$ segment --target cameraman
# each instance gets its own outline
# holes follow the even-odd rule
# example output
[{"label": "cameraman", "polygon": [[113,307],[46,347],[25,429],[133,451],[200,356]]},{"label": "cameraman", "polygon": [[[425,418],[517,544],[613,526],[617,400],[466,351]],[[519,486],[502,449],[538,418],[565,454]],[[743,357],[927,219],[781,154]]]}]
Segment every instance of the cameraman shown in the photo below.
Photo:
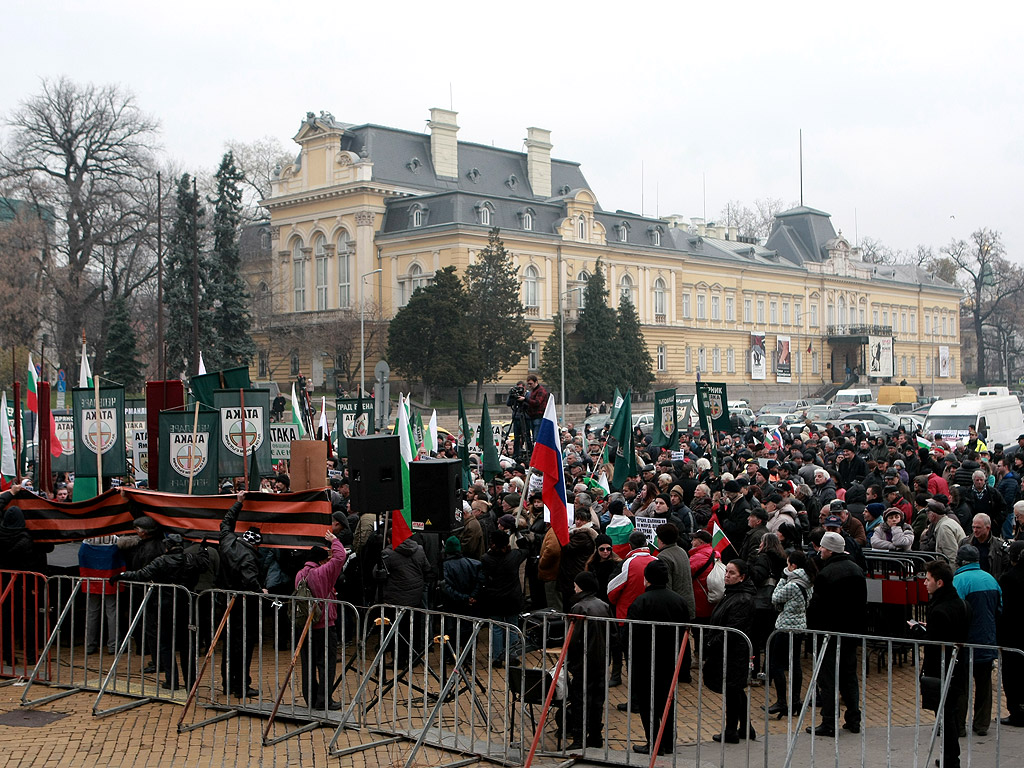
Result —
[{"label": "cameraman", "polygon": [[530,439],[528,418],[526,414],[526,399],[528,394],[523,381],[518,381],[514,387],[510,388],[506,404],[512,411],[512,427],[514,435],[514,441],[512,455],[518,458],[524,445],[529,450]]},{"label": "cameraman", "polygon": [[523,400],[526,408],[526,414],[530,424],[531,438],[535,442],[544,413],[549,393],[539,382],[538,378],[534,373],[527,376],[526,385],[528,392]]}]

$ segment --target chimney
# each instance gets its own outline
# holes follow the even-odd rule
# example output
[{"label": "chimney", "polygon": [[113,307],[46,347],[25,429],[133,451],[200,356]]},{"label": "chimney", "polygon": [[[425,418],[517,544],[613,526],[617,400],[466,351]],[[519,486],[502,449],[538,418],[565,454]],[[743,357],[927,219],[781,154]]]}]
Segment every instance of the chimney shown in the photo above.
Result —
[{"label": "chimney", "polygon": [[431,132],[431,156],[436,176],[454,179],[458,177],[458,157],[457,138],[458,126],[456,122],[457,112],[438,108],[431,108],[428,126]]},{"label": "chimney", "polygon": [[528,127],[525,141],[527,148],[528,176],[534,195],[546,198],[551,197],[552,180],[551,175],[551,155],[550,130],[533,127]]}]

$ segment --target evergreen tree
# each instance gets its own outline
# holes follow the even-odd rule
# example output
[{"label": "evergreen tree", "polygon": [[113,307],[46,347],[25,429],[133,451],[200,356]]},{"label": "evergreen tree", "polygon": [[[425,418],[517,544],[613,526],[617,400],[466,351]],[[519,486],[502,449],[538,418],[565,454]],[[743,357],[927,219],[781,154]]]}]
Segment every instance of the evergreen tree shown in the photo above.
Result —
[{"label": "evergreen tree", "polygon": [[[556,314],[553,318],[553,329],[543,344],[539,370],[540,378],[552,395],[558,394],[560,402],[562,367],[561,348],[562,338],[561,333],[562,319]],[[565,338],[565,354],[564,363],[566,394],[566,403],[580,390],[580,380],[575,347],[570,333]]]},{"label": "evergreen tree", "polygon": [[637,311],[629,295],[624,293],[619,301],[618,320],[616,341],[617,367],[620,375],[618,380],[624,383],[626,388],[631,390],[636,394],[643,394],[647,392],[654,380],[653,363],[646,345]]},{"label": "evergreen tree", "polygon": [[249,364],[255,353],[255,345],[250,335],[249,294],[240,270],[239,229],[242,216],[242,194],[241,187],[244,177],[235,164],[233,154],[229,151],[224,155],[216,175],[217,195],[214,201],[213,230],[214,243],[210,261],[211,280],[207,287],[208,302],[213,306],[216,335],[216,346],[204,354],[209,369],[213,370]]},{"label": "evergreen tree", "polygon": [[131,324],[127,301],[119,295],[112,303],[104,360],[104,376],[123,385],[128,393],[142,392],[144,379],[142,366],[137,357],[137,336]]},{"label": "evergreen tree", "polygon": [[165,262],[164,299],[168,321],[166,332],[166,364],[169,375],[176,376],[182,373],[190,377],[198,371],[198,359],[194,359],[192,347],[193,295],[193,275],[194,259],[198,258],[198,326],[200,350],[208,350],[214,347],[215,333],[212,304],[204,299],[204,286],[209,285],[209,260],[200,252],[196,258],[204,212],[199,203],[198,194],[193,191],[192,177],[184,173],[178,181],[176,192],[176,211],[169,238],[168,256]]},{"label": "evergreen tree", "polygon": [[424,400],[429,400],[430,389],[440,387],[463,387],[471,380],[475,353],[472,329],[464,313],[467,300],[466,293],[453,265],[436,272],[432,284],[417,289],[406,306],[399,310],[390,323],[387,356],[392,367],[409,381],[420,381],[426,389]]},{"label": "evergreen tree", "polygon": [[497,379],[517,364],[528,351],[530,328],[525,318],[520,293],[520,282],[510,256],[499,236],[499,230],[496,226],[490,233],[488,246],[478,253],[476,261],[466,269],[465,282],[469,302],[466,314],[473,331],[476,366],[473,375],[477,383],[477,401],[483,384]]},{"label": "evergreen tree", "polygon": [[608,304],[608,292],[600,259],[584,290],[585,301],[573,338],[579,375],[580,387],[576,395],[583,400],[607,400],[615,387],[621,383],[618,365],[620,358],[617,349],[617,330],[616,313]]}]

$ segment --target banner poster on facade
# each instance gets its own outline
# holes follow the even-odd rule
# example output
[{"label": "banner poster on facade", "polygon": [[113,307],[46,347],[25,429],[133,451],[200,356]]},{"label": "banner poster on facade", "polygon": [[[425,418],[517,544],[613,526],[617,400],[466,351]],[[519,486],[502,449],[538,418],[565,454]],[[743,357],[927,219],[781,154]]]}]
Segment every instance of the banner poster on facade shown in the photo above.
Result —
[{"label": "banner poster on facade", "polygon": [[776,358],[777,362],[776,370],[777,374],[777,381],[781,383],[790,383],[792,374],[792,361],[791,338],[788,336],[777,336]]},{"label": "banner poster on facade", "polygon": [[68,410],[53,410],[57,438],[61,441],[63,451],[61,456],[51,458],[51,469],[55,472],[75,472],[75,442],[74,419],[72,411]]},{"label": "banner poster on facade", "polygon": [[655,402],[654,419],[655,427],[652,437],[652,446],[678,449],[679,442],[677,412],[676,407],[676,389],[671,389],[655,391]]},{"label": "banner poster on facade", "polygon": [[105,477],[119,477],[126,474],[125,421],[124,387],[100,387],[99,409],[97,410],[93,388],[76,388],[72,390],[72,395],[75,442],[75,474],[84,477],[96,477],[97,468],[96,459],[97,453],[102,456],[102,472]]},{"label": "banner poster on facade", "polygon": [[362,437],[375,434],[374,403],[373,398],[336,398],[337,438],[336,450],[340,456],[347,457],[347,441],[349,437]]},{"label": "banner poster on facade", "polygon": [[868,351],[869,355],[868,374],[869,378],[889,378],[895,376],[893,350],[893,337],[868,336]]},{"label": "banner poster on facade", "polygon": [[940,378],[949,378],[951,375],[951,359],[949,346],[938,346],[938,364],[939,372],[938,374]]},{"label": "banner poster on facade", "polygon": [[[125,404],[125,417],[126,443],[128,447],[136,481],[141,479],[148,481],[148,456],[141,456],[135,445],[140,441],[144,445],[148,445],[148,428],[146,418],[146,402],[142,399],[126,399]],[[145,471],[140,470],[143,465],[147,467]]]},{"label": "banner poster on facade", "polygon": [[755,380],[762,380],[766,379],[766,358],[765,333],[751,333],[751,347],[750,351],[751,369],[751,378]]},{"label": "banner poster on facade", "polygon": [[[261,475],[272,473],[271,447],[269,426],[270,394],[268,389],[252,389],[242,390],[233,389],[214,391],[214,404],[220,415],[220,441],[218,447],[219,477],[235,477],[243,475],[243,462],[251,462],[254,454],[258,469]],[[244,396],[244,415],[242,411],[242,400]]]},{"label": "banner poster on facade", "polygon": [[696,386],[699,416],[703,429],[711,431],[731,431],[729,414],[726,383],[698,382]]},{"label": "banner poster on facade", "polygon": [[200,408],[197,421],[194,409],[184,411],[178,410],[162,411],[159,415],[160,464],[159,491],[188,493],[189,475],[193,475],[192,493],[196,495],[218,494],[218,458],[220,415],[217,410]]}]

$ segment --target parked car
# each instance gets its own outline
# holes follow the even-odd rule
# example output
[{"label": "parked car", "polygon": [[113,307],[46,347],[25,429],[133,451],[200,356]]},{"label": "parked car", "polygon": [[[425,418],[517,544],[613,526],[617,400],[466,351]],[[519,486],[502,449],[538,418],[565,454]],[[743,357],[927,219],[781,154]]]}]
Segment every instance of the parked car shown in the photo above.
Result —
[{"label": "parked car", "polygon": [[730,415],[741,427],[747,427],[754,423],[756,416],[753,411],[753,410],[747,407],[737,408],[730,407]]},{"label": "parked car", "polygon": [[644,414],[634,414],[632,420],[632,428],[635,430],[638,426],[645,435],[651,435],[654,429],[654,413],[646,413]]},{"label": "parked car", "polygon": [[889,414],[869,411],[845,412],[840,423],[845,423],[853,421],[859,421],[870,422],[874,425],[870,433],[872,437],[879,435],[887,437],[897,432],[900,425],[898,419]]},{"label": "parked car", "polygon": [[892,434],[895,430],[888,431],[877,422],[872,419],[866,419],[844,418],[834,425],[840,429],[849,424],[854,431],[859,425],[861,430],[870,438]]},{"label": "parked car", "polygon": [[805,418],[815,421],[825,422],[830,421],[834,421],[842,417],[841,409],[827,405],[820,404],[809,406],[805,413]]}]

